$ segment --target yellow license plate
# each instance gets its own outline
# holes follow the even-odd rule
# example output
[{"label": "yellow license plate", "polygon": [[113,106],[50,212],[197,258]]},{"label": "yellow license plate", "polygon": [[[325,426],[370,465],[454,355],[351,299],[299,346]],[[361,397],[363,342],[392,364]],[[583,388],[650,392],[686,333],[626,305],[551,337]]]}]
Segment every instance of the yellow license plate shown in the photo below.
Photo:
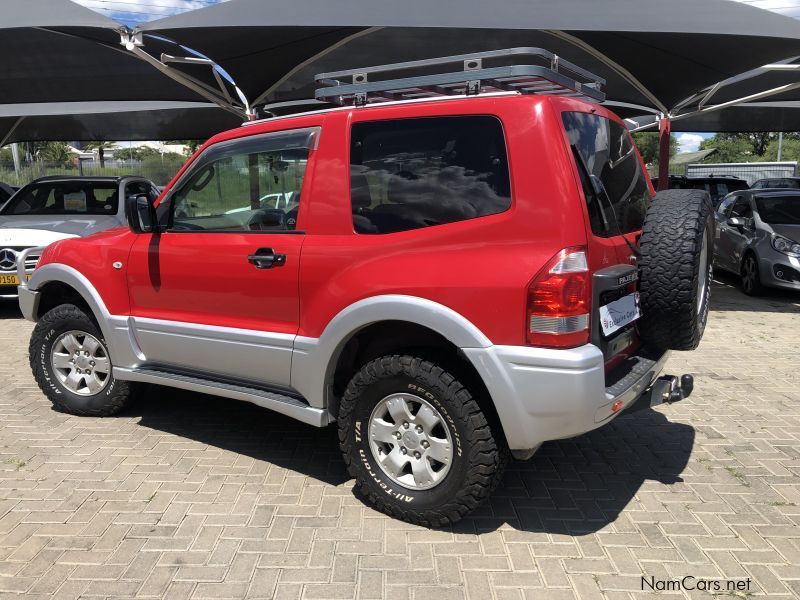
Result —
[{"label": "yellow license plate", "polygon": [[[0,285],[19,285],[19,277],[15,274],[0,274]],[[30,280],[30,275],[26,275],[26,280]]]}]

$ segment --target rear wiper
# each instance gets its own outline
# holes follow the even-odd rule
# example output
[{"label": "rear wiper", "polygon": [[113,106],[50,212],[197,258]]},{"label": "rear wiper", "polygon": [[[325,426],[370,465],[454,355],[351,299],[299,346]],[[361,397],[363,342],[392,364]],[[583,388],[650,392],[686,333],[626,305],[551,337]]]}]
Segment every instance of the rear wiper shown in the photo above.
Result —
[{"label": "rear wiper", "polygon": [[621,227],[617,214],[604,185],[599,177],[590,173],[586,164],[574,143],[571,147],[578,163],[584,174],[587,178],[591,187],[592,192],[600,210],[600,213],[603,219],[606,232],[611,233],[608,221],[606,217],[602,199],[605,198],[605,202],[610,210],[613,217],[617,235],[621,236],[637,259],[640,257],[639,251],[627,238],[623,233]]}]

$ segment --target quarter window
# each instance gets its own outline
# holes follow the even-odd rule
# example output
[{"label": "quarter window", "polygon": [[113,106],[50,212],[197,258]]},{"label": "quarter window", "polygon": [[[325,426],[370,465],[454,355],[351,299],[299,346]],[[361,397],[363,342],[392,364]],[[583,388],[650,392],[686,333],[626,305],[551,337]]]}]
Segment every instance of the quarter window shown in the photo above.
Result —
[{"label": "quarter window", "polygon": [[[587,204],[592,232],[599,237],[607,237],[623,233],[628,233],[640,230],[651,198],[641,164],[628,131],[616,122],[593,114],[577,112],[564,112],[563,120],[581,177]],[[606,205],[596,196],[586,180],[586,172],[600,179],[608,195],[610,206]]]},{"label": "quarter window", "polygon": [[311,148],[318,129],[264,135],[221,143],[212,147],[203,155],[171,199],[172,217],[171,230],[240,231],[272,231],[295,230],[302,186]]},{"label": "quarter window", "polygon": [[352,129],[351,146],[351,195],[354,230],[359,233],[368,234],[391,233],[451,223],[500,213],[509,209],[511,204],[509,172],[505,141],[501,124],[496,118],[485,116],[409,119],[355,124]]}]

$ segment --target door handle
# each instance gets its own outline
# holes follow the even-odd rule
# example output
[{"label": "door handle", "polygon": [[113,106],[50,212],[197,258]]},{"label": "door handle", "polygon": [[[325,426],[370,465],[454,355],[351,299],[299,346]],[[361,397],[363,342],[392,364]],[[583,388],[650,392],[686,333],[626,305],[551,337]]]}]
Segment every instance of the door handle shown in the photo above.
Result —
[{"label": "door handle", "polygon": [[248,256],[248,261],[259,269],[268,269],[277,266],[281,266],[285,264],[286,260],[286,254],[275,254],[272,248],[259,248],[252,254]]}]

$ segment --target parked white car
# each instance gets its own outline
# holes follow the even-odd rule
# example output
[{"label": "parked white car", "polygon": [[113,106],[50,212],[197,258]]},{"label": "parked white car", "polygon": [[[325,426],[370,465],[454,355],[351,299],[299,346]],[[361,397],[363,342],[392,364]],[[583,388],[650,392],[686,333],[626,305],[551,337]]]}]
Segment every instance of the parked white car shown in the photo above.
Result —
[{"label": "parked white car", "polygon": [[[153,200],[158,196],[158,188],[149,180],[139,177],[87,177],[53,176],[35,180],[17,191],[0,209],[0,298],[13,298],[17,296],[18,277],[16,263],[18,254],[27,248],[43,246],[65,238],[86,236],[96,232],[126,225],[124,199],[132,196],[147,195]],[[26,263],[27,271],[32,271],[36,263],[36,257],[32,256]]]}]

